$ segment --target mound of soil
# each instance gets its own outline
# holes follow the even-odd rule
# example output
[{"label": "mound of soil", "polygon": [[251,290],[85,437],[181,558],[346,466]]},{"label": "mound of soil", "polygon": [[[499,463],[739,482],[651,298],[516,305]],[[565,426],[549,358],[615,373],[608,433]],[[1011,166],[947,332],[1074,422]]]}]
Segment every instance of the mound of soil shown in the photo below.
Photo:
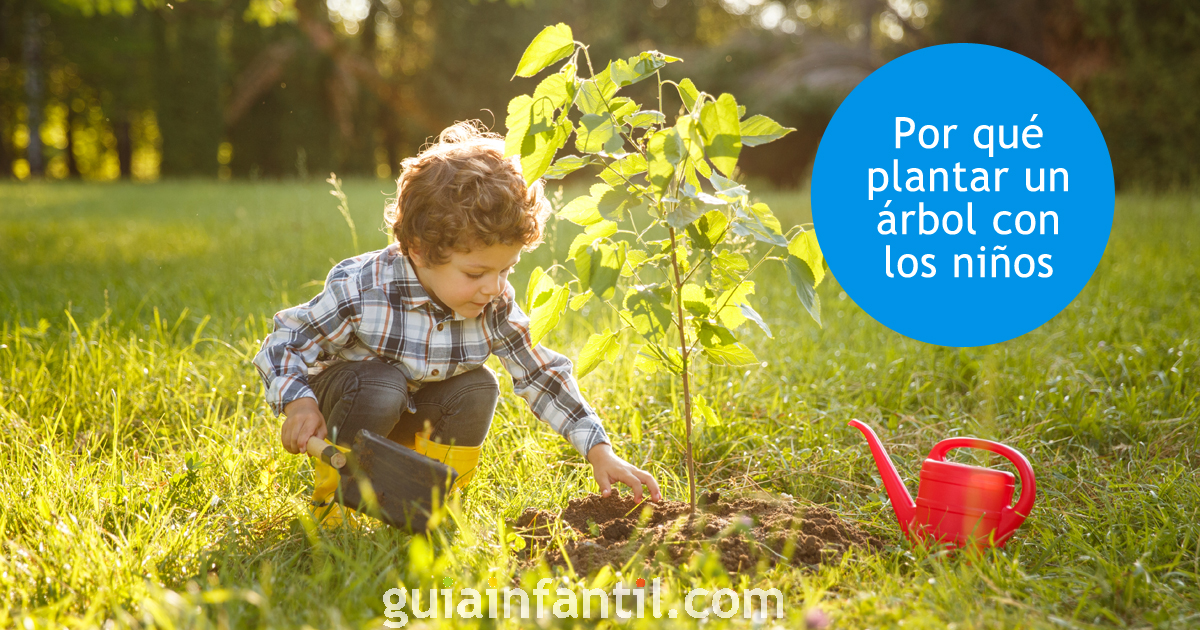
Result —
[{"label": "mound of soil", "polygon": [[[578,574],[587,574],[607,564],[618,569],[641,551],[646,566],[655,561],[677,565],[687,562],[692,555],[705,549],[717,552],[725,568],[732,573],[754,571],[761,560],[770,566],[781,562],[804,567],[837,562],[850,547],[881,548],[883,543],[825,507],[799,504],[767,497],[724,500],[715,492],[703,495],[694,514],[687,503],[674,501],[635,503],[631,496],[614,492],[607,497],[595,494],[572,500],[559,515],[529,508],[508,525],[526,540],[525,557],[530,559],[543,552],[550,565],[565,565],[568,559]],[[565,534],[562,547],[551,542],[555,532]]]}]

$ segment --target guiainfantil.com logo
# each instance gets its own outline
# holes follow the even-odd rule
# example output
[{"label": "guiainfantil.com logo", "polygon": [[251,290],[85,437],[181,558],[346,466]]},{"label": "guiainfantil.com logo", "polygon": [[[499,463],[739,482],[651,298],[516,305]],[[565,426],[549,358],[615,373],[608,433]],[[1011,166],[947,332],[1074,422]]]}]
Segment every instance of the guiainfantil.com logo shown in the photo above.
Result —
[{"label": "guiainfantil.com logo", "polygon": [[[546,618],[551,614],[558,618],[643,619],[648,613],[654,618],[677,618],[680,611],[672,607],[664,611],[661,596],[665,591],[660,578],[653,578],[649,585],[645,579],[639,578],[634,589],[619,581],[612,589],[579,587],[571,589],[562,583],[552,591],[549,587],[555,580],[546,578],[539,580],[531,595],[522,588],[496,588],[496,578],[489,578],[489,587],[481,591],[474,588],[452,589],[453,580],[447,577],[442,580],[442,588],[406,590],[403,586],[387,590],[383,596],[387,628],[401,628],[408,623],[410,614],[417,619],[479,619]],[[726,619],[739,615],[745,618],[784,617],[782,593],[777,588],[736,590],[723,588],[712,591],[698,587],[687,592],[683,599],[683,612],[693,619],[704,619],[711,615]]]}]

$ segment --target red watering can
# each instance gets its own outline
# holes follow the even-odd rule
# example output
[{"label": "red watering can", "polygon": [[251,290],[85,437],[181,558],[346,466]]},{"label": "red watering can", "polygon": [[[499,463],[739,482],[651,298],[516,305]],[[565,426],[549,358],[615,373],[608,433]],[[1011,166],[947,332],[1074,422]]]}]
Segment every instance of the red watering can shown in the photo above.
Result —
[{"label": "red watering can", "polygon": [[[862,432],[869,444],[901,528],[912,541],[927,539],[956,546],[1003,546],[1028,515],[1035,501],[1036,483],[1031,465],[1021,453],[1005,445],[981,439],[962,437],[946,439],[935,445],[922,466],[917,500],[913,501],[879,439],[870,427],[856,419],[847,423]],[[945,453],[954,448],[976,448],[998,453],[1013,463],[1020,475],[1022,491],[1016,505],[1010,505],[1014,489],[1014,476],[1008,472],[944,461]]]}]

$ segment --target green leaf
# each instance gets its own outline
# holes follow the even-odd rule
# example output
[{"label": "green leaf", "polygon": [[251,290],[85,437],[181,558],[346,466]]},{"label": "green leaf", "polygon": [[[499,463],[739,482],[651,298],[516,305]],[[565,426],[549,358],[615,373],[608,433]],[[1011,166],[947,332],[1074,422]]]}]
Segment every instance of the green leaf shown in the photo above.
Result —
[{"label": "green leaf", "polygon": [[666,222],[672,227],[678,230],[686,227],[703,215],[705,211],[705,207],[695,199],[690,197],[685,197],[676,204],[674,208],[668,212],[665,218]]},{"label": "green leaf", "polygon": [[769,338],[773,338],[773,335],[769,327],[758,312],[753,309],[748,303],[739,304],[739,308],[744,316],[748,319],[756,323],[766,334]]},{"label": "green leaf", "polygon": [[634,292],[630,291],[626,295],[624,307],[630,312],[630,318],[636,330],[644,337],[651,341],[656,341],[665,338],[672,322],[669,306],[671,298],[669,289],[662,287],[653,287]]},{"label": "green leaf", "polygon": [[548,179],[560,179],[569,174],[593,162],[590,157],[583,157],[572,155],[568,155],[560,158],[544,173],[543,178]]},{"label": "green leaf", "polygon": [[795,130],[794,128],[783,127],[773,120],[763,115],[755,115],[740,123],[741,142],[743,146],[753,147],[771,142]]},{"label": "green leaf", "polygon": [[695,105],[699,96],[699,91],[689,78],[685,78],[678,82],[677,87],[680,97],[685,107],[689,111],[694,111]]},{"label": "green leaf", "polygon": [[713,307],[721,307],[716,317],[728,328],[733,330],[745,323],[746,319],[740,308],[741,305],[746,304],[749,296],[754,293],[755,283],[751,281],[744,281],[737,284],[732,288],[724,292],[712,301]]},{"label": "green leaf", "polygon": [[614,362],[618,356],[619,346],[617,342],[618,334],[606,328],[604,332],[592,334],[580,352],[574,366],[576,378],[581,378],[592,371],[603,361]]},{"label": "green leaf", "polygon": [[650,139],[647,145],[647,151],[649,155],[648,170],[648,176],[652,189],[660,196],[666,193],[674,176],[676,166],[686,152],[681,139],[675,128],[657,131]]},{"label": "green leaf", "polygon": [[681,186],[679,191],[681,195],[694,199],[703,205],[723,206],[728,205],[727,201],[703,191],[702,189],[698,188],[699,181],[689,179]]},{"label": "green leaf", "polygon": [[[661,367],[676,375],[682,374],[683,365],[682,356],[678,350],[672,347],[663,347],[653,343],[648,343],[642,347],[635,361],[635,366],[644,371],[651,373]],[[639,364],[643,365],[647,363],[654,364],[650,369],[646,369]],[[638,362],[645,356],[645,361]]]},{"label": "green leaf", "polygon": [[571,28],[565,24],[560,23],[553,26],[547,26],[536,36],[524,52],[514,76],[530,77],[536,74],[551,64],[566,57],[572,53],[575,45]]},{"label": "green leaf", "polygon": [[629,424],[630,434],[630,440],[635,444],[640,444],[642,440],[642,425],[644,421],[640,412],[636,408],[632,410]]},{"label": "green leaf", "polygon": [[758,363],[758,359],[754,355],[745,345],[737,341],[732,332],[722,326],[708,322],[701,322],[697,328],[697,335],[706,357],[715,364],[744,365]]},{"label": "green leaf", "polygon": [[619,88],[636,83],[652,75],[660,68],[666,65],[667,61],[662,53],[653,52],[641,52],[637,57],[632,57],[627,60],[616,60],[610,63],[609,68],[611,79]]},{"label": "green leaf", "polygon": [[702,318],[708,317],[710,310],[709,302],[711,298],[711,292],[707,291],[702,287],[698,285],[689,283],[682,287],[681,297],[684,309],[691,313],[697,317]]},{"label": "green leaf", "polygon": [[629,125],[633,128],[648,128],[665,122],[665,117],[662,113],[655,110],[642,110],[626,116],[624,123]]},{"label": "green leaf", "polygon": [[582,226],[589,226],[604,220],[597,209],[597,200],[589,195],[584,195],[574,199],[557,212],[557,217]]},{"label": "green leaf", "polygon": [[522,145],[531,125],[531,117],[533,98],[528,95],[520,95],[509,101],[507,108],[505,146],[505,156],[519,156]]},{"label": "green leaf", "polygon": [[547,77],[539,83],[532,96],[534,101],[544,100],[556,108],[560,108],[567,105],[573,100],[577,84],[577,79],[575,75],[575,67],[569,63],[563,70]]},{"label": "green leaf", "polygon": [[730,288],[740,282],[741,277],[750,267],[744,255],[724,250],[715,255],[711,262],[712,271],[711,280],[716,288]]},{"label": "green leaf", "polygon": [[639,371],[648,375],[657,373],[659,369],[659,361],[655,356],[639,351],[634,360],[634,367]]},{"label": "green leaf", "polygon": [[782,234],[779,221],[771,212],[768,206],[764,203],[756,203],[744,210],[740,205],[737,210],[740,220],[735,222],[733,230],[737,235],[750,236],[759,241],[779,246],[787,246],[787,242]]},{"label": "green leaf", "polygon": [[539,294],[554,287],[553,279],[546,275],[542,267],[538,266],[531,271],[527,281],[527,285],[525,309],[526,313],[531,313],[534,307],[535,301]]},{"label": "green leaf", "polygon": [[580,118],[580,125],[576,131],[576,149],[585,153],[598,153],[603,151],[614,153],[620,150],[623,145],[623,139],[619,135],[618,129],[613,125],[611,115],[606,114],[586,114]]},{"label": "green leaf", "polygon": [[[598,213],[607,220],[619,222],[623,217],[626,210],[636,206],[638,202],[637,198],[630,194],[623,186],[619,187],[606,186],[602,184],[596,184],[591,187],[592,195],[596,200],[596,208]],[[605,189],[596,194],[601,186]]]},{"label": "green leaf", "polygon": [[590,288],[593,293],[603,299],[610,299],[615,294],[615,286],[625,262],[626,243],[613,244],[610,242],[600,241],[589,245],[574,260],[581,286]]},{"label": "green leaf", "polygon": [[648,260],[650,256],[646,251],[635,249],[627,252],[626,259],[626,263],[622,270],[622,277],[632,277],[637,268]]},{"label": "green leaf", "polygon": [[531,314],[530,335],[532,345],[537,345],[549,331],[556,327],[567,304],[569,297],[569,289],[564,286],[555,288],[549,292],[545,292],[545,299],[540,296],[536,299],[542,303],[535,305]]},{"label": "green leaf", "polygon": [[631,153],[616,161],[608,164],[604,170],[600,172],[600,177],[608,184],[614,186],[623,186],[628,184],[632,179],[646,170],[646,162],[640,153]]},{"label": "green leaf", "polygon": [[[572,122],[564,116],[558,126],[551,132],[538,134],[527,139],[522,149],[522,172],[527,184],[531,184],[543,175],[548,169],[553,161],[555,155],[565,144],[573,130]],[[532,145],[527,154],[525,148],[529,146],[532,137]]]},{"label": "green leaf", "polygon": [[720,419],[704,397],[696,393],[692,398],[693,405],[706,426],[713,427],[717,427],[722,426]]},{"label": "green leaf", "polygon": [[624,211],[637,204],[637,199],[623,188],[614,188],[608,185],[596,183],[590,187],[590,195],[576,198],[570,202],[558,212],[557,216],[582,226],[589,226],[606,219],[613,221],[620,221]]},{"label": "green leaf", "polygon": [[727,176],[732,178],[742,146],[742,142],[737,103],[732,95],[724,93],[714,102],[706,103],[702,108],[700,117],[706,155],[715,167]]},{"label": "green leaf", "polygon": [[696,249],[705,250],[711,250],[723,239],[729,225],[729,218],[722,212],[718,210],[712,210],[707,212],[694,222],[687,226],[687,233]]},{"label": "green leaf", "polygon": [[572,297],[569,302],[569,307],[574,311],[578,311],[590,300],[593,295],[592,291],[589,289],[579,294]]},{"label": "green leaf", "polygon": [[618,224],[612,221],[603,220],[587,227],[584,232],[576,236],[573,240],[568,250],[567,259],[573,260],[591,245],[601,238],[606,238],[616,233],[618,229]]},{"label": "green leaf", "polygon": [[731,203],[735,203],[744,200],[748,197],[749,193],[748,189],[744,186],[731,179],[729,179],[718,174],[714,174],[709,179],[710,184],[713,186],[715,195],[719,198]]},{"label": "green leaf", "polygon": [[801,302],[819,327],[823,327],[820,315],[820,300],[815,288],[815,277],[805,261],[793,255],[789,254],[784,263],[788,271],[789,278]]},{"label": "green leaf", "polygon": [[711,168],[704,158],[704,144],[699,124],[692,116],[684,116],[679,118],[675,126],[685,148],[685,154],[689,159],[692,166],[704,177],[712,176]]},{"label": "green leaf", "polygon": [[618,87],[611,79],[609,69],[605,69],[590,79],[583,81],[580,85],[580,92],[576,101],[577,108],[584,114],[605,114],[610,112],[609,105],[617,91]]},{"label": "green leaf", "polygon": [[565,116],[556,124],[554,118],[554,106],[545,99],[536,101],[527,95],[521,95],[509,101],[506,123],[508,130],[505,139],[505,155],[520,157],[523,174],[527,183],[531,183],[545,173],[553,159],[555,153],[562,147],[572,130],[572,123]]},{"label": "green leaf", "polygon": [[788,245],[788,253],[806,262],[810,270],[814,275],[814,288],[819,285],[825,276],[823,256],[814,231],[800,231]]}]

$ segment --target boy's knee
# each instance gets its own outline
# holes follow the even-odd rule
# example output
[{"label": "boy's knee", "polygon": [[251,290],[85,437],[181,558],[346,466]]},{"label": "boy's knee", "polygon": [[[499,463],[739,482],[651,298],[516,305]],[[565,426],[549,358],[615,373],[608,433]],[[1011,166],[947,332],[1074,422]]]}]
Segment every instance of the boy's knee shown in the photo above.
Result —
[{"label": "boy's knee", "polygon": [[347,365],[339,365],[338,383],[331,386],[341,391],[328,391],[326,395],[335,393],[341,401],[326,417],[329,431],[337,430],[337,442],[349,445],[358,431],[365,428],[385,436],[402,414],[408,410],[409,398],[406,378],[398,369],[382,361],[360,361]]},{"label": "boy's knee", "polygon": [[494,412],[500,394],[499,381],[495,373],[489,367],[483,366],[455,378],[462,379],[459,391],[459,408],[468,406],[477,407],[489,415]]}]

